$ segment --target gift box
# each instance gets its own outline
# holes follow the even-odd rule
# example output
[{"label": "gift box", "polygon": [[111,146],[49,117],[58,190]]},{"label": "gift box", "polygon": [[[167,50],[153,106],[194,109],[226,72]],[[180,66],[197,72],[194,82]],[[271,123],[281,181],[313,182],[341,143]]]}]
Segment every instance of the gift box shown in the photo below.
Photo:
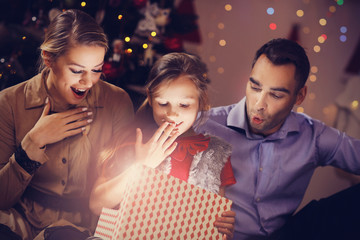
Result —
[{"label": "gift box", "polygon": [[221,239],[222,235],[218,231],[213,225],[216,219],[222,212],[230,210],[232,201],[221,196],[187,183],[184,181],[151,168],[141,165],[136,165],[130,170],[133,172],[132,177],[128,180],[125,193],[118,210],[103,208],[94,236],[100,237],[105,240],[132,239]]}]

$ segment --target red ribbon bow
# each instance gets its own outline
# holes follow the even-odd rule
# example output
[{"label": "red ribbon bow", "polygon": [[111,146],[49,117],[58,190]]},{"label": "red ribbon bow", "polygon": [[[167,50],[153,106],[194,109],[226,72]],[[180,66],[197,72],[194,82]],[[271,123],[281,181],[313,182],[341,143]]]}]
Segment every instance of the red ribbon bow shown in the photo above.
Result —
[{"label": "red ribbon bow", "polygon": [[185,157],[189,155],[194,156],[196,153],[201,152],[207,149],[208,147],[209,141],[209,137],[204,137],[203,135],[199,135],[195,137],[194,136],[181,138],[177,140],[178,145],[174,151],[171,155],[172,159],[179,161],[184,161]]}]

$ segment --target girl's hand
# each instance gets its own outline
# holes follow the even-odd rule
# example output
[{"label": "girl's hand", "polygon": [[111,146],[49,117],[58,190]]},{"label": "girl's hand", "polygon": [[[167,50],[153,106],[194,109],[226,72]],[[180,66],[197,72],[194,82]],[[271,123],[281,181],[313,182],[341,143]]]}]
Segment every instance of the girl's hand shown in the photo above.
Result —
[{"label": "girl's hand", "polygon": [[56,113],[49,115],[50,109],[50,103],[48,99],[41,116],[34,127],[30,130],[28,134],[32,141],[40,148],[48,144],[55,143],[64,139],[64,138],[72,136],[80,133],[85,130],[85,126],[92,122],[91,116],[92,112],[87,111],[87,108],[78,108],[59,113]]},{"label": "girl's hand", "polygon": [[136,162],[140,162],[143,164],[152,168],[156,168],[161,162],[175,150],[178,143],[174,142],[179,135],[177,132],[171,136],[170,135],[174,129],[175,125],[165,122],[158,128],[152,137],[147,143],[143,144],[142,141],[143,136],[141,131],[138,127],[136,130],[136,139],[135,148]]},{"label": "girl's hand", "polygon": [[235,212],[231,211],[226,211],[221,214],[221,217],[218,217],[215,222],[214,225],[218,230],[220,233],[224,234],[223,240],[224,239],[228,240],[233,238],[234,227],[235,221]]}]

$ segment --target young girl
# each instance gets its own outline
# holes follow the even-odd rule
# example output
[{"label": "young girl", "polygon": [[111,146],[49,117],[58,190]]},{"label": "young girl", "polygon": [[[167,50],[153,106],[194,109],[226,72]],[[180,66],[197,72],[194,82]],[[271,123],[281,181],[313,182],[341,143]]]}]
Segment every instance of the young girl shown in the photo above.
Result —
[{"label": "young girl", "polygon": [[[117,162],[111,160],[104,175],[98,179],[92,192],[90,200],[90,207],[96,214],[100,214],[102,207],[113,208],[119,204],[124,190],[126,179],[131,177],[126,170],[117,175],[120,170],[126,168],[130,163],[131,155],[135,154],[135,161],[163,171],[168,174],[210,191],[224,196],[225,186],[234,184],[235,181],[229,159],[231,152],[231,146],[219,138],[195,133],[193,129],[194,124],[199,124],[204,117],[204,114],[208,108],[207,87],[209,81],[206,75],[206,66],[196,57],[183,53],[171,53],[162,57],[153,67],[149,76],[149,82],[146,87],[147,98],[137,113],[135,122],[136,132],[136,139],[135,146],[130,144],[119,148],[111,154],[112,159],[123,159]],[[215,224],[221,233],[231,238],[233,230],[234,218],[234,213],[230,211],[222,214]],[[197,121],[198,112],[200,116]]]}]

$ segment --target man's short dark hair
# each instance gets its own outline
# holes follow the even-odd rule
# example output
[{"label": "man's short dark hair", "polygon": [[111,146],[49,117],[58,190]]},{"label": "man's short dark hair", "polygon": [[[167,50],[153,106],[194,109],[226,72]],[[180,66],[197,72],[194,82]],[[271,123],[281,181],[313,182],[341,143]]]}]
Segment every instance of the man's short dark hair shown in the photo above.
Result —
[{"label": "man's short dark hair", "polygon": [[296,68],[295,73],[295,79],[298,83],[297,87],[297,91],[301,89],[305,84],[307,80],[309,74],[310,68],[310,64],[304,48],[297,43],[293,41],[286,39],[282,38],[278,38],[269,41],[260,48],[256,53],[252,64],[252,68],[253,68],[258,58],[264,53],[268,59],[275,65],[294,64]]}]

